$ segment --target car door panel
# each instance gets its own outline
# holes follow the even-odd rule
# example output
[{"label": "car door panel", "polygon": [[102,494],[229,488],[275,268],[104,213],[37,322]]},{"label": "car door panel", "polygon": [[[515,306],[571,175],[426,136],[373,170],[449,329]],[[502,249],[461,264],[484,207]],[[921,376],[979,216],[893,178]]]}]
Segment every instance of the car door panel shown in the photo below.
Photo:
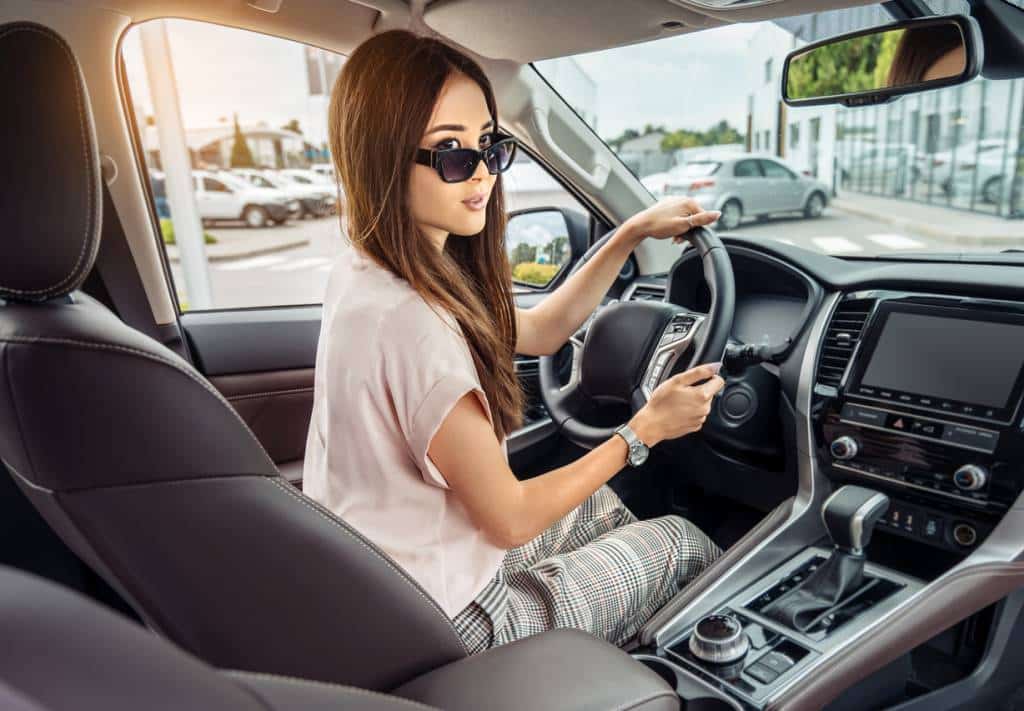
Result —
[{"label": "car door panel", "polygon": [[743,211],[745,215],[757,214],[763,211],[766,201],[765,191],[766,187],[766,182],[761,172],[758,162],[754,159],[748,159],[736,163],[734,167],[734,182],[736,186],[736,191],[742,203]]}]

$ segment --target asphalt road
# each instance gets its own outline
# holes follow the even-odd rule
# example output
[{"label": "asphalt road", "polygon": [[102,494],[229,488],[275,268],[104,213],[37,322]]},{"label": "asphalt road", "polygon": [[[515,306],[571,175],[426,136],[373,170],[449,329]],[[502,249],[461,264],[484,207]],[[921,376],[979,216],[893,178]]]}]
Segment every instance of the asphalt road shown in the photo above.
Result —
[{"label": "asphalt road", "polygon": [[[288,230],[290,234],[300,234],[311,241],[308,245],[275,253],[210,263],[210,278],[215,308],[230,308],[321,303],[333,257],[339,248],[341,238],[337,217],[298,221],[267,229]],[[864,256],[915,251],[956,250],[929,237],[894,227],[886,222],[849,214],[829,207],[821,218],[782,217],[759,221],[745,221],[734,233],[784,241],[807,249],[843,256]],[[235,235],[245,227],[216,227],[208,230],[216,236],[229,230]],[[172,262],[172,272],[181,292],[184,288],[180,267]]]}]

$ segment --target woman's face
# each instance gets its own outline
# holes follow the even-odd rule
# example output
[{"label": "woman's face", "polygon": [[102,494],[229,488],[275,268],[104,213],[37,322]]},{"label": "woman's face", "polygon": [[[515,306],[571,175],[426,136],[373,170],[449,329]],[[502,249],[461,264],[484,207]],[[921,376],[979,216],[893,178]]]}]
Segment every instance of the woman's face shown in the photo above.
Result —
[{"label": "woman's face", "polygon": [[[446,184],[433,168],[413,163],[409,199],[413,217],[425,235],[441,250],[449,234],[467,236],[476,235],[484,228],[486,220],[486,205],[497,176],[489,174],[484,162],[480,161],[473,176],[464,182]],[[464,75],[455,72],[447,81],[441,91],[419,145],[423,149],[471,148],[479,150],[487,146],[493,129],[484,94],[478,84]]]}]

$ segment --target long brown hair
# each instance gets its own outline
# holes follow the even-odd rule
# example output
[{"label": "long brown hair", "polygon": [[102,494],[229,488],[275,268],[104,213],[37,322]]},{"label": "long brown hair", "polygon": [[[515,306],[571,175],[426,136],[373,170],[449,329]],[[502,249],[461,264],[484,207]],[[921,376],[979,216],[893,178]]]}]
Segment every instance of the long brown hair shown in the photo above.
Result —
[{"label": "long brown hair", "polygon": [[495,432],[499,440],[521,424],[523,395],[513,368],[516,326],[510,267],[503,243],[506,217],[501,175],[496,179],[486,210],[486,225],[478,235],[447,240],[441,253],[414,223],[407,199],[414,156],[441,89],[450,75],[459,72],[477,83],[483,91],[492,120],[497,127],[497,109],[492,87],[480,66],[468,56],[438,40],[399,30],[380,33],[361,44],[348,58],[331,92],[328,132],[334,163],[346,194],[349,237],[353,245],[411,285],[431,307],[444,309],[456,319],[466,340],[491,411]]},{"label": "long brown hair", "polygon": [[[895,50],[887,79],[887,87],[895,87],[920,83],[931,66],[944,55],[964,44],[963,36],[958,25],[950,23],[918,28],[910,28],[904,31]],[[961,67],[960,72],[965,68]]]}]

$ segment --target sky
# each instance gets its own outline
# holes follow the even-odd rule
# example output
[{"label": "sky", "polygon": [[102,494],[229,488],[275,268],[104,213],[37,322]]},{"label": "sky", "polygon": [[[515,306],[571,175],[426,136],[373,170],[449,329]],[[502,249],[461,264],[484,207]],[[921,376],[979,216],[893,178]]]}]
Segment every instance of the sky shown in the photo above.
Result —
[{"label": "sky", "polygon": [[[751,78],[745,63],[748,42],[760,25],[755,24],[724,27],[606,51],[577,55],[576,61],[596,83],[598,135],[610,139],[629,127],[640,129],[646,124],[664,124],[670,129],[704,130],[723,119],[739,129],[744,127]],[[178,81],[181,111],[186,128],[200,128],[220,125],[237,110],[242,125],[263,121],[277,127],[296,117],[302,126],[325,122],[325,103],[308,99],[304,53],[301,44],[248,32],[194,22],[172,20],[167,22],[174,72]],[[152,113],[138,30],[132,30],[125,43],[125,60],[134,98],[145,113]],[[537,68],[544,73],[543,61]]]},{"label": "sky", "polygon": [[[664,125],[671,130],[682,128],[704,130],[724,119],[737,128],[744,126],[750,82],[746,58],[746,44],[758,28],[758,23],[723,27],[651,42],[576,56],[577,61],[587,74],[597,82],[597,131],[603,139],[620,135],[627,128],[642,129],[645,124]],[[545,66],[542,61],[537,66],[543,75]]]},{"label": "sky", "polygon": [[[279,126],[296,117],[301,125],[308,123],[311,107],[308,95],[303,44],[236,29],[179,20],[169,20],[167,24],[174,73],[178,83],[181,114],[186,128],[205,128],[219,125],[221,117],[231,121],[232,112],[237,111],[242,124],[264,121],[273,126]],[[147,84],[139,31],[133,28],[124,44],[125,62],[133,97],[146,111],[152,111]]]}]

